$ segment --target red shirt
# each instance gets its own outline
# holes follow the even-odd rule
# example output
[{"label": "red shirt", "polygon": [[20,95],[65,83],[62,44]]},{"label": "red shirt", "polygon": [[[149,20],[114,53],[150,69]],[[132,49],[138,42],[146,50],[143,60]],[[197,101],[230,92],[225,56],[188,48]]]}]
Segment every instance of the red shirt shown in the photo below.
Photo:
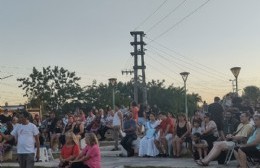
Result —
[{"label": "red shirt", "polygon": [[169,126],[169,128],[167,133],[169,133],[173,134],[174,123],[173,122],[170,118],[167,117],[164,121],[163,119],[162,122],[160,124],[160,128],[163,132],[163,134],[166,130],[168,124]]},{"label": "red shirt", "polygon": [[133,115],[133,119],[137,122],[138,120],[138,116],[139,108],[137,107],[133,107],[132,110]]},{"label": "red shirt", "polygon": [[72,155],[75,157],[77,157],[79,155],[80,151],[79,147],[77,144],[73,146],[68,146],[64,145],[61,150],[61,155],[63,159],[66,159]]}]

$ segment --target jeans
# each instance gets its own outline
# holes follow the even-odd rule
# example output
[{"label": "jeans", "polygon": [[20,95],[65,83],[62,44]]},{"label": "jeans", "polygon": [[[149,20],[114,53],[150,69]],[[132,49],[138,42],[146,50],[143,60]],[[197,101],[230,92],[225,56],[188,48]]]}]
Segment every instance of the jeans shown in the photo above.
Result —
[{"label": "jeans", "polygon": [[127,152],[128,156],[128,157],[133,156],[134,156],[134,149],[132,147],[132,142],[137,139],[137,135],[135,134],[128,134],[121,140],[121,144]]},{"label": "jeans", "polygon": [[118,143],[120,132],[120,126],[118,125],[119,126],[114,126],[113,129],[113,137],[115,141],[115,149],[118,149]]},{"label": "jeans", "polygon": [[18,160],[20,167],[21,168],[33,168],[34,166],[34,155],[36,154],[32,153],[27,153],[29,154],[18,154]]}]

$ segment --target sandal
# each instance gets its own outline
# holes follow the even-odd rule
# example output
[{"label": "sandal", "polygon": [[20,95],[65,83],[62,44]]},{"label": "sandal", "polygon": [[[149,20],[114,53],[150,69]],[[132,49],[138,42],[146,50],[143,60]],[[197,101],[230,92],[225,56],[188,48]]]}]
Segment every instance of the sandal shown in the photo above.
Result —
[{"label": "sandal", "polygon": [[204,163],[202,160],[198,160],[196,163],[200,166],[208,166],[209,164]]}]

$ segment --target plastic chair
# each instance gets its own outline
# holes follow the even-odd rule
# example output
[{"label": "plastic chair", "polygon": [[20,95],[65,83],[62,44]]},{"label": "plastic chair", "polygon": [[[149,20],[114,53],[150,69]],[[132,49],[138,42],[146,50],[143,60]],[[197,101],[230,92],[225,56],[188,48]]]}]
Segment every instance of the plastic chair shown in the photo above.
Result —
[{"label": "plastic chair", "polygon": [[[49,162],[50,160],[54,160],[51,149],[47,150],[47,148],[45,147],[40,147],[40,154],[39,161],[44,162]],[[36,153],[35,151],[35,155],[36,157]],[[36,149],[35,150],[36,152]]]}]

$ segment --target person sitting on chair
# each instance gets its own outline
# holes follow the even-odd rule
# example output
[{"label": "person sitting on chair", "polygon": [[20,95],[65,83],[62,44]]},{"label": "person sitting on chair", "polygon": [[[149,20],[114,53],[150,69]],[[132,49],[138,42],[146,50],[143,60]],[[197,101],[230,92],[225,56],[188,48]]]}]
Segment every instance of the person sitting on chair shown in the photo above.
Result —
[{"label": "person sitting on chair", "polygon": [[[201,134],[197,132],[193,134],[192,139],[192,143],[193,153],[196,154],[196,152],[199,156],[199,159],[203,159],[202,158],[207,156],[208,149],[208,145],[206,140],[201,139]],[[196,159],[198,158],[193,158]]]},{"label": "person sitting on chair", "polygon": [[70,168],[101,168],[101,157],[99,145],[96,135],[93,133],[86,133],[85,138],[86,146],[77,157],[73,160],[69,162]]},{"label": "person sitting on chair", "polygon": [[249,112],[243,112],[240,116],[240,120],[241,122],[238,127],[236,131],[233,135],[229,134],[226,137],[226,141],[218,141],[214,143],[213,147],[206,157],[204,159],[200,160],[199,159],[196,163],[201,166],[208,166],[210,162],[219,156],[222,151],[224,151],[231,150],[234,146],[236,142],[238,143],[244,141],[252,132],[252,125],[249,124],[250,114]]},{"label": "person sitting on chair", "polygon": [[187,120],[185,114],[182,113],[178,115],[178,118],[176,124],[174,133],[176,134],[173,139],[173,157],[175,158],[179,158],[182,150],[182,143],[185,142],[191,142],[190,136],[191,130],[190,124]]},{"label": "person sitting on chair", "polygon": [[155,144],[160,153],[159,154],[158,156],[161,157],[167,157],[169,153],[168,151],[168,147],[169,143],[171,143],[173,135],[173,131],[174,127],[172,120],[169,118],[167,116],[165,112],[160,112],[159,114],[159,118],[161,121],[160,125],[158,127],[159,130],[157,136],[154,141]]},{"label": "person sitting on chair", "polygon": [[132,113],[128,113],[127,115],[126,113],[126,120],[124,122],[123,130],[126,134],[126,136],[122,138],[121,143],[121,144],[123,147],[127,152],[127,156],[129,157],[134,156],[134,149],[132,147],[132,142],[137,139],[137,135],[136,132],[137,128],[137,124],[135,120],[133,118]]},{"label": "person sitting on chair", "polygon": [[240,168],[248,167],[247,166],[247,156],[254,158],[259,158],[260,154],[260,114],[256,114],[254,117],[254,121],[256,129],[255,130],[253,134],[249,138],[247,142],[247,144],[241,145],[240,144],[238,150],[234,152],[235,157],[239,163]]},{"label": "person sitting on chair", "polygon": [[154,143],[154,140],[156,136],[156,128],[160,123],[157,119],[156,121],[155,114],[153,113],[151,113],[149,117],[150,119],[150,120],[146,122],[146,131],[145,136],[141,139],[140,143],[139,152],[139,156],[144,157],[144,156],[149,157],[154,157],[159,154],[159,152]]},{"label": "person sitting on chair", "polygon": [[66,133],[65,137],[66,141],[65,146],[64,144],[61,150],[60,158],[59,168],[64,168],[69,166],[69,161],[73,160],[74,159],[79,155],[80,151],[78,143],[78,140],[74,133],[70,132],[68,133]]}]

